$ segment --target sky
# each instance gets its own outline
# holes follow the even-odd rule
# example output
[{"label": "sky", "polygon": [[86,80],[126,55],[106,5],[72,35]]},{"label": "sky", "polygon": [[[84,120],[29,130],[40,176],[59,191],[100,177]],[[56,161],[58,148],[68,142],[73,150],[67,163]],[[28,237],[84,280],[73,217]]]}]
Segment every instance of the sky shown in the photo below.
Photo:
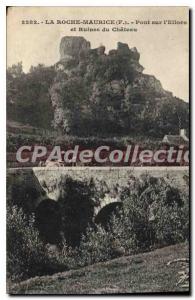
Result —
[{"label": "sky", "polygon": [[[117,47],[117,42],[127,43],[130,47],[136,47],[140,53],[140,62],[144,68],[144,73],[153,75],[161,81],[163,88],[170,91],[176,96],[186,101],[189,100],[189,32],[188,7],[10,7],[7,13],[7,67],[22,61],[24,71],[28,72],[31,65],[35,66],[40,63],[50,66],[59,60],[59,47],[60,41],[63,36],[82,36],[90,42],[93,49],[103,44],[106,48],[106,52]],[[77,32],[80,25],[60,24],[56,24],[57,20],[119,20],[124,21],[122,25],[117,25],[119,28],[123,27],[128,28],[136,28],[138,32],[120,32],[112,31],[112,27],[116,27],[116,25],[82,25],[84,27],[96,28],[99,27],[101,31],[103,27],[109,28],[109,32]],[[187,22],[187,24],[176,24],[164,25],[164,20],[169,20],[181,22]],[[22,24],[22,20],[35,20],[40,24]],[[45,20],[53,20],[55,24],[45,24]],[[153,25],[152,21],[160,21],[163,23]],[[71,31],[75,26],[77,31]],[[127,21],[129,24],[123,24]]]}]

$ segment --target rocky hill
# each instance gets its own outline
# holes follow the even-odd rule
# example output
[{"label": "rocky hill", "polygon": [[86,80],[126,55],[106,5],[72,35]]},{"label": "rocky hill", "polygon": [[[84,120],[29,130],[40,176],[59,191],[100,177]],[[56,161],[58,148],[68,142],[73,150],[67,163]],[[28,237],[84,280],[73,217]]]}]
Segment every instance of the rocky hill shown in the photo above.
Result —
[{"label": "rocky hill", "polygon": [[56,128],[61,134],[77,135],[82,137],[91,136],[108,137],[117,136],[144,136],[161,138],[165,133],[176,134],[180,128],[189,128],[189,108],[187,103],[173,96],[172,93],[164,90],[159,80],[152,75],[143,73],[144,68],[139,64],[140,54],[135,47],[131,48],[126,44],[118,42],[117,49],[110,50],[107,54],[103,45],[93,50],[89,41],[82,37],[65,36],[61,39],[60,48],[60,61],[50,68],[40,65],[31,68],[28,74],[22,73],[21,64],[8,69],[8,85],[7,89],[8,109],[8,119],[38,127],[48,129]]},{"label": "rocky hill", "polygon": [[91,49],[90,42],[81,37],[73,37],[67,36],[62,38],[60,45],[60,60],[56,65],[57,74],[53,84],[50,90],[51,99],[54,110],[54,126],[62,128],[63,132],[82,135],[89,135],[98,134],[102,136],[113,134],[128,134],[135,135],[140,134],[145,135],[160,136],[166,133],[177,133],[180,126],[188,129],[188,104],[172,95],[172,93],[164,90],[159,80],[152,76],[143,73],[144,68],[139,64],[140,55],[138,51],[135,47],[131,48],[126,44],[118,42],[117,49],[110,50],[107,55],[104,46],[95,49]]}]

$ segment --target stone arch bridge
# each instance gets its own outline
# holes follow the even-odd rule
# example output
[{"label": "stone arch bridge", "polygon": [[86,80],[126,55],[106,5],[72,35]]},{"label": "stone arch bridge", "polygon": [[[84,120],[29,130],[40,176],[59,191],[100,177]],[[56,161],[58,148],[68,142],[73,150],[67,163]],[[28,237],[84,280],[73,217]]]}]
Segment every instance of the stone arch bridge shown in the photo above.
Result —
[{"label": "stone arch bridge", "polygon": [[[170,181],[180,189],[184,189],[187,185],[185,179],[188,175],[188,168],[182,167],[168,168],[162,167],[158,168],[152,167],[153,168],[111,167],[56,167],[52,168],[42,167],[34,167],[36,168],[8,169],[7,174],[7,201],[13,204],[21,205],[26,211],[37,213],[41,226],[41,231],[44,232],[46,241],[52,244],[54,244],[60,240],[59,231],[60,233],[61,219],[62,215],[60,209],[60,199],[64,199],[63,201],[67,201],[67,196],[66,189],[69,189],[68,205],[71,206],[71,201],[73,200],[74,209],[76,208],[76,215],[71,215],[71,210],[65,211],[65,222],[69,223],[69,230],[72,236],[71,223],[77,223],[76,234],[73,226],[74,235],[73,242],[79,239],[80,229],[81,224],[85,229],[88,225],[87,220],[89,216],[95,223],[104,225],[105,219],[106,221],[114,210],[122,205],[120,198],[120,191],[123,187],[127,186],[131,177],[140,177],[145,174],[149,174],[155,177],[163,177]],[[80,200],[85,190],[80,193],[78,188],[73,196],[68,186],[70,182],[68,183],[67,178],[71,178],[73,183],[72,190],[74,193],[74,183],[78,183],[87,182],[87,186],[98,191],[98,199],[92,199],[84,204],[90,207],[84,207]],[[74,202],[74,197],[81,202]],[[68,236],[72,242],[70,234]],[[90,187],[91,181],[93,183]]]}]

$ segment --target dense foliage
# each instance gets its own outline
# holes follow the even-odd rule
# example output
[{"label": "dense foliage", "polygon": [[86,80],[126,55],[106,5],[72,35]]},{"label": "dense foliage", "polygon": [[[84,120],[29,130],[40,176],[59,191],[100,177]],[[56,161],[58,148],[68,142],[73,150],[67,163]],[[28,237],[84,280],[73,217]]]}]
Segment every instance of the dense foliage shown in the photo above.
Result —
[{"label": "dense foliage", "polygon": [[51,274],[56,272],[61,271],[66,269],[66,265],[61,261],[59,262],[56,254],[55,257],[51,256],[47,248],[39,236],[39,233],[35,225],[35,219],[33,214],[29,218],[24,214],[22,209],[16,206],[8,207],[7,214],[7,253],[8,251],[7,260],[7,266],[8,278],[14,281],[20,281],[20,280],[39,275]]},{"label": "dense foliage", "polygon": [[41,64],[35,67],[31,67],[29,73],[24,73],[22,69],[22,64],[14,65],[7,70],[7,111],[8,119],[31,125],[37,128],[54,129],[59,133],[77,136],[99,136],[103,137],[128,135],[133,137],[142,136],[162,138],[164,134],[178,134],[180,128],[186,128],[188,131],[189,121],[189,108],[187,103],[173,96],[172,93],[164,90],[159,80],[151,75],[143,74],[143,68],[139,63],[139,54],[136,48],[129,49],[128,45],[119,43],[120,47],[116,50],[111,50],[109,54],[105,54],[101,47],[97,49],[89,49],[79,57],[73,57],[66,60],[59,61],[55,66],[47,67]]},{"label": "dense foliage", "polygon": [[51,129],[51,123],[53,119],[53,110],[51,104],[49,93],[49,88],[55,76],[55,71],[54,67],[46,67],[40,64],[35,67],[31,67],[29,73],[25,74],[22,68],[22,63],[18,63],[18,64],[8,68],[7,73],[7,116],[8,120],[17,121],[21,123],[26,124],[40,128],[46,128]]},{"label": "dense foliage", "polygon": [[178,134],[179,127],[188,128],[188,104],[181,100],[175,97],[171,93],[164,90],[159,80],[151,75],[143,74],[143,68],[139,62],[139,54],[136,48],[129,49],[128,44],[118,43],[118,50],[111,50],[109,54],[105,54],[103,45],[96,49],[87,50],[78,57],[74,57],[70,60],[61,60],[58,64],[59,68],[57,72],[55,80],[51,87],[50,92],[53,108],[54,106],[54,127],[60,127],[63,132],[84,136],[92,135],[107,136],[114,134],[119,135],[142,135],[160,137],[167,133]]},{"label": "dense foliage", "polygon": [[[68,179],[66,183],[67,188],[64,189],[64,202],[62,198],[56,211],[55,206],[43,215],[49,219],[41,219],[41,222],[51,227],[46,228],[47,232],[51,232],[56,233],[55,240],[45,235],[43,229],[38,225],[39,220],[31,214],[25,214],[21,207],[21,201],[16,206],[9,202],[7,223],[8,237],[7,243],[8,259],[8,271],[9,275],[12,280],[19,280],[37,275],[49,274],[60,271],[111,259],[123,255],[128,255],[150,250],[161,247],[186,241],[189,239],[189,214],[188,189],[181,191],[175,187],[173,183],[169,182],[167,178],[155,178],[148,176],[142,176],[139,180],[131,176],[128,186],[120,191],[120,198],[122,202],[122,206],[114,207],[117,209],[109,211],[109,215],[104,214],[104,218],[97,225],[92,215],[92,208],[98,205],[99,199],[107,192],[102,183],[99,187],[94,185],[93,180],[89,185]],[[58,221],[57,228],[54,219]],[[63,216],[60,223],[60,216]]]}]

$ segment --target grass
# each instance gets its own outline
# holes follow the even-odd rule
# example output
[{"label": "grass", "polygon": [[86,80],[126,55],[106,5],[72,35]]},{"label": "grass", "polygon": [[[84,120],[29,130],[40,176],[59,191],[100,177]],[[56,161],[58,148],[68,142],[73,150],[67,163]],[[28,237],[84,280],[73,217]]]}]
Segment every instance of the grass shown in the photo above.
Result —
[{"label": "grass", "polygon": [[137,255],[118,258],[104,263],[99,263],[86,267],[77,270],[73,270],[56,274],[52,276],[36,277],[8,287],[10,294],[94,294],[114,294],[135,293],[182,292],[189,292],[189,288],[178,284],[179,278],[179,272],[184,267],[183,263],[179,262],[167,265],[168,262],[179,258],[188,258],[189,252],[187,243],[183,243],[172,246],[166,247],[150,252]]}]

